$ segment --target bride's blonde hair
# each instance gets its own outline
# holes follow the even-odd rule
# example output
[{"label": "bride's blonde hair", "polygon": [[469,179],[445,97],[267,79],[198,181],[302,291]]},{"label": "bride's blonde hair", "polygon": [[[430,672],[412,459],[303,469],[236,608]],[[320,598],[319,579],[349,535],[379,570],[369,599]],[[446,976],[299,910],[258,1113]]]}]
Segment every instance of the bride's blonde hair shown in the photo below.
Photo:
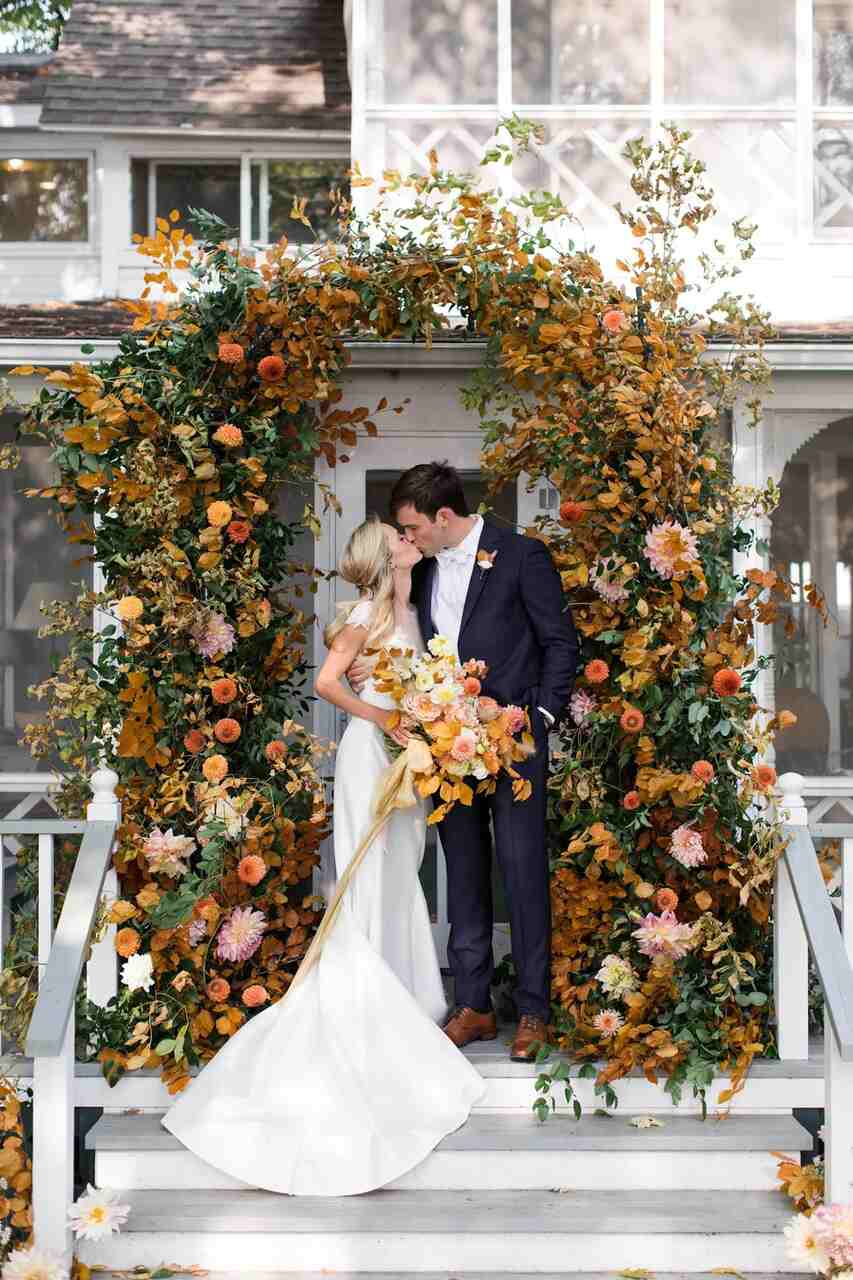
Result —
[{"label": "bride's blonde hair", "polygon": [[339,566],[339,576],[359,589],[359,601],[348,601],[336,606],[336,616],[324,631],[325,647],[330,648],[335,638],[347,623],[351,613],[360,600],[369,599],[372,603],[371,614],[365,648],[376,648],[386,640],[393,630],[394,620],[393,599],[394,595],[393,560],[386,539],[382,521],[373,514],[354,530],[346,545]]}]

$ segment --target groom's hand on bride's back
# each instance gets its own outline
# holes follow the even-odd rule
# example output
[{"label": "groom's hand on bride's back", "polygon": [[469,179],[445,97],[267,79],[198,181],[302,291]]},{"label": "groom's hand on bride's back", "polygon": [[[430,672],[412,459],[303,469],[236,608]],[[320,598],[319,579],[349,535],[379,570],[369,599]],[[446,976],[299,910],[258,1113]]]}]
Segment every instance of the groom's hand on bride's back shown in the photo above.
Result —
[{"label": "groom's hand on bride's back", "polygon": [[355,694],[360,695],[372,671],[374,663],[368,658],[363,655],[358,655],[346,672],[347,679]]}]

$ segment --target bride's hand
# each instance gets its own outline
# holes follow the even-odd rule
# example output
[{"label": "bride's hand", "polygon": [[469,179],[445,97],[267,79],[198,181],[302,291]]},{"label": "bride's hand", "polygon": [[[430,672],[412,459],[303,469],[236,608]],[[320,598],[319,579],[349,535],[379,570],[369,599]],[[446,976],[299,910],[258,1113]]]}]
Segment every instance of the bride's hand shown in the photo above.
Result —
[{"label": "bride's hand", "polygon": [[360,695],[372,672],[376,660],[360,655],[355,659],[346,672],[347,679],[355,694]]},{"label": "bride's hand", "polygon": [[411,736],[410,732],[400,722],[398,713],[394,711],[388,711],[381,723],[382,730],[400,746],[405,748]]}]

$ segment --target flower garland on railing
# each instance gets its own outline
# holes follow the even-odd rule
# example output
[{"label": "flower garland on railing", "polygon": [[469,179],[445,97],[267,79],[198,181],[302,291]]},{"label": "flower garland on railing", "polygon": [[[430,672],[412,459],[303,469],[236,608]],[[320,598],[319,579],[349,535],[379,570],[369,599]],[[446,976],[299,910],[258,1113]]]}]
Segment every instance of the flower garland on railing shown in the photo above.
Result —
[{"label": "flower garland on railing", "polygon": [[[779,832],[763,810],[773,773],[758,762],[777,720],[755,729],[753,620],[767,621],[785,584],[768,572],[733,578],[730,555],[750,545],[742,521],[773,495],[734,492],[711,430],[742,384],[764,380],[764,316],[726,294],[709,326],[733,345],[730,362],[702,361],[706,340],[679,301],[685,285],[674,239],[707,218],[711,202],[681,134],[674,130],[655,151],[631,144],[639,211],[622,216],[637,238],[634,264],[622,264],[643,302],[605,278],[594,257],[559,243],[572,224],[560,200],[540,193],[510,202],[432,164],[424,178],[387,177],[375,211],[359,223],[341,197],[342,239],[292,255],[283,241],[258,257],[231,249],[221,222],[202,218],[200,247],[170,217],[139,248],[157,261],[146,278],[169,292],[173,270],[189,272],[190,284],[174,303],[141,299],[116,359],[50,373],[27,424],[48,435],[62,480],[41,495],[55,500],[71,537],[92,547],[107,584],[100,596],[57,608],[52,627],[71,635],[71,654],[42,688],[48,715],[29,735],[36,755],[57,749],[69,775],[63,804],[77,809],[84,779],[105,750],[120,775],[123,819],[116,859],[123,894],[112,910],[122,962],[122,994],[105,1010],[81,1009],[81,1038],[110,1076],[159,1061],[173,1091],[255,1012],[285,993],[320,914],[308,882],[326,826],[314,744],[295,722],[305,708],[304,613],[288,588],[295,529],[275,514],[282,485],[311,481],[315,456],[334,464],[377,426],[367,407],[340,407],[350,337],[430,339],[456,308],[487,341],[487,360],[463,393],[484,418],[485,456],[496,482],[547,475],[562,493],[561,523],[544,526],[585,640],[585,658],[553,774],[555,1038],[575,1055],[608,1058],[599,1088],[635,1066],[704,1087],[718,1063],[740,1073],[767,1039],[767,918]],[[121,622],[102,631],[93,664],[90,611],[95,605]],[[532,127],[512,119],[506,129],[523,145]]]}]

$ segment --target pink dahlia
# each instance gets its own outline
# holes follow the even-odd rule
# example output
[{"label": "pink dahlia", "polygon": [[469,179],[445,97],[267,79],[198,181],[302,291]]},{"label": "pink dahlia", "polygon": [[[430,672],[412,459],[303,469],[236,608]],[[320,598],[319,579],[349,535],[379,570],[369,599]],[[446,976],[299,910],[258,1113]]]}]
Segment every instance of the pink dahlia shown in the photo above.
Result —
[{"label": "pink dahlia", "polygon": [[600,1011],[593,1020],[593,1024],[603,1038],[613,1038],[625,1023],[621,1014],[615,1009],[610,1008]]},{"label": "pink dahlia", "polygon": [[628,593],[624,585],[617,581],[613,581],[613,576],[624,561],[620,558],[609,557],[597,559],[593,566],[589,576],[590,585],[601,598],[610,603],[618,604],[624,602],[628,597]]},{"label": "pink dahlia", "polygon": [[699,558],[696,537],[689,528],[668,519],[654,526],[646,535],[644,553],[653,569],[666,579],[670,579],[678,572],[684,572]]},{"label": "pink dahlia", "polygon": [[477,736],[471,728],[463,728],[454,740],[450,752],[454,760],[461,762],[470,761],[476,753],[477,741]]},{"label": "pink dahlia", "polygon": [[683,957],[690,948],[693,937],[693,926],[680,923],[672,911],[664,911],[658,917],[653,913],[648,913],[638,928],[632,931],[632,936],[638,940],[639,952],[656,960],[660,958],[678,959]]},{"label": "pink dahlia", "polygon": [[202,918],[191,920],[188,930],[188,942],[191,947],[195,946],[207,935],[208,929],[207,921]]},{"label": "pink dahlia", "polygon": [[232,650],[236,641],[236,633],[234,627],[226,621],[225,617],[219,613],[211,613],[192,629],[191,636],[199,654],[206,658],[211,659],[223,656]]},{"label": "pink dahlia", "polygon": [[834,1268],[853,1268],[853,1203],[834,1203],[827,1205],[820,1205],[811,1216],[811,1221],[817,1242],[829,1256]]},{"label": "pink dahlia", "polygon": [[219,958],[240,963],[252,956],[259,946],[266,927],[266,918],[263,912],[253,910],[249,907],[235,907],[220,928],[217,944],[216,953]]},{"label": "pink dahlia", "polygon": [[175,877],[183,874],[189,869],[184,859],[188,858],[197,847],[194,839],[175,835],[171,828],[165,833],[155,826],[143,845],[143,852],[153,873]]},{"label": "pink dahlia", "polygon": [[597,699],[584,690],[577,690],[572,695],[569,705],[571,718],[578,727],[583,727],[586,723],[590,713],[596,709]]},{"label": "pink dahlia", "polygon": [[695,867],[705,862],[707,858],[707,852],[704,848],[700,833],[685,824],[680,826],[673,831],[671,837],[670,852],[673,858],[686,868]]},{"label": "pink dahlia", "polygon": [[509,733],[514,735],[520,732],[525,725],[526,721],[526,714],[522,707],[511,704],[506,707],[507,719],[507,725]]}]

